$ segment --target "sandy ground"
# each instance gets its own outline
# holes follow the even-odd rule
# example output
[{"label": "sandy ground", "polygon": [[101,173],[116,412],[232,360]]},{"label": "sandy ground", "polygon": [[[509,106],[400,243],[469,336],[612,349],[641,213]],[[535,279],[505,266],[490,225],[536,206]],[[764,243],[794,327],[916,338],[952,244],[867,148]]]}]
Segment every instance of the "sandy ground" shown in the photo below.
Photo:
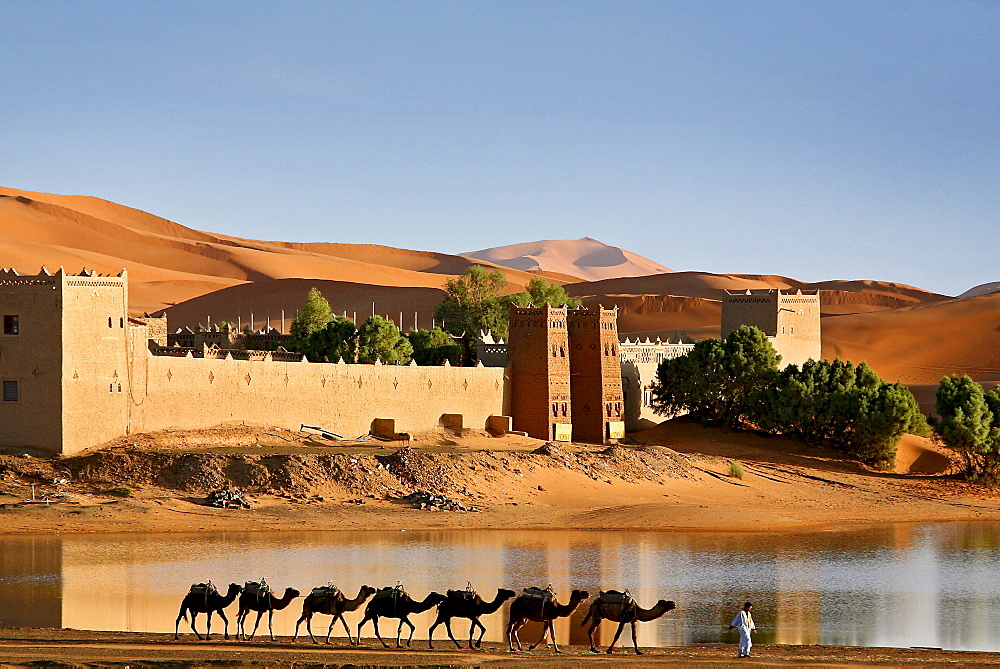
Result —
[{"label": "sandy ground", "polygon": [[[52,461],[10,456],[0,457],[0,515],[6,533],[157,531],[491,528],[694,530],[746,530],[746,513],[752,513],[754,530],[789,530],[844,527],[857,524],[1000,519],[1000,493],[939,474],[950,467],[949,455],[923,438],[908,436],[901,445],[897,472],[875,472],[824,450],[804,448],[790,440],[714,430],[681,419],[636,436],[647,444],[609,448],[581,445],[538,447],[543,442],[521,437],[427,435],[404,453],[397,444],[329,446],[313,441],[295,442],[272,428],[157,434],[90,457]],[[243,486],[254,502],[254,509],[218,509],[204,505],[208,491],[226,485]],[[417,509],[402,497],[413,490],[431,490],[479,511],[442,511]],[[34,481],[36,499],[48,495],[53,503],[26,503]],[[743,479],[728,475],[733,461],[742,464]],[[252,443],[256,438],[271,439],[270,444]],[[123,486],[131,496],[115,496]]]},{"label": "sandy ground", "polygon": [[555,667],[614,666],[644,667],[663,666],[721,667],[732,666],[885,666],[990,666],[1000,663],[998,654],[934,650],[821,646],[754,645],[752,658],[736,661],[734,645],[708,644],[676,648],[648,648],[638,657],[630,650],[617,650],[614,655],[594,654],[582,646],[566,646],[558,656],[549,648],[511,653],[501,644],[485,644],[481,651],[446,649],[430,651],[417,641],[412,649],[382,649],[374,639],[366,639],[360,648],[337,643],[317,646],[280,637],[273,641],[235,642],[213,637],[211,641],[198,642],[188,635],[175,643],[171,635],[160,634],[0,628],[0,666],[94,666],[257,666],[280,667],[300,666],[459,667]]}]

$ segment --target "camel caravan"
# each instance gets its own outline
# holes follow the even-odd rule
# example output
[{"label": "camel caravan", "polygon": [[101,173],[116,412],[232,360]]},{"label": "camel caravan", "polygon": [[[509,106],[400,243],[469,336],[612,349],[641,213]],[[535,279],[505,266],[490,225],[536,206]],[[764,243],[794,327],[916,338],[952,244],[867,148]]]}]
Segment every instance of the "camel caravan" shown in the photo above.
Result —
[{"label": "camel caravan", "polygon": [[[528,650],[534,649],[549,637],[555,653],[561,652],[556,642],[553,620],[570,616],[590,596],[587,591],[573,589],[567,603],[560,603],[551,587],[543,588],[531,587],[523,589],[521,593],[501,588],[491,601],[484,600],[470,584],[463,590],[448,590],[445,595],[432,591],[421,601],[413,599],[400,584],[378,589],[363,584],[355,598],[349,598],[337,587],[330,583],[313,589],[305,597],[292,641],[296,640],[303,621],[312,643],[319,644],[310,626],[315,613],[332,617],[325,639],[327,645],[338,618],[342,624],[351,645],[360,645],[362,628],[371,620],[376,637],[387,649],[389,645],[380,635],[379,618],[398,619],[396,647],[402,648],[402,629],[405,624],[409,629],[405,645],[410,648],[415,628],[408,616],[436,608],[436,619],[427,632],[429,647],[433,649],[433,633],[441,624],[458,649],[463,647],[453,634],[452,619],[461,617],[470,621],[468,648],[480,648],[486,629],[479,617],[495,613],[511,598],[506,636],[511,653],[523,649],[517,632],[529,621],[542,623],[542,635]],[[272,622],[274,612],[287,608],[301,593],[293,588],[287,588],[280,598],[274,594],[264,578],[258,582],[248,581],[242,586],[232,583],[224,595],[210,582],[192,585],[183,600],[175,625],[175,640],[179,639],[179,621],[190,619],[191,630],[199,640],[209,640],[213,613],[217,613],[224,623],[224,638],[229,640],[228,625],[225,609],[238,599],[239,603],[236,618],[237,640],[252,640],[266,612],[270,639],[274,641]],[[635,623],[655,620],[675,608],[674,602],[661,600],[649,609],[641,608],[628,591],[609,590],[600,592],[591,602],[582,624],[588,628],[591,650],[596,653],[595,634],[603,619],[618,623],[617,631],[606,652],[611,654],[626,625],[630,623],[635,654],[641,654],[636,639]],[[354,638],[343,614],[357,610],[367,603]],[[206,631],[203,637],[195,627],[198,613],[207,613]],[[252,610],[257,614],[252,631],[246,634],[245,621]]]}]

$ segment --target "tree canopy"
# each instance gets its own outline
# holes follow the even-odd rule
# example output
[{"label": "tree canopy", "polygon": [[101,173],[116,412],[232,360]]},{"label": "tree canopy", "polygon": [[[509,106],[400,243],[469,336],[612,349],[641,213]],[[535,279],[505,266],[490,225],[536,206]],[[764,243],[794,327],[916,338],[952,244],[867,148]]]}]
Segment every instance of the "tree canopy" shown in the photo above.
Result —
[{"label": "tree canopy", "polygon": [[410,343],[401,333],[393,322],[379,316],[372,316],[367,319],[357,331],[357,363],[373,363],[378,360],[385,364],[405,364],[410,362],[413,349]]},{"label": "tree canopy", "polygon": [[570,298],[564,288],[558,284],[550,283],[540,277],[533,277],[529,282],[524,291],[509,296],[508,301],[518,307],[539,306],[544,305],[578,307],[581,303],[580,299]]},{"label": "tree canopy", "polygon": [[439,328],[434,328],[430,330],[416,330],[405,334],[413,349],[412,357],[417,364],[423,366],[442,365],[446,359],[453,366],[460,365],[462,360],[462,346],[455,340],[453,336]]},{"label": "tree canopy", "polygon": [[315,286],[308,291],[302,312],[296,311],[291,321],[289,344],[291,350],[302,353],[307,356],[310,361],[321,361],[321,351],[317,348],[312,336],[324,328],[333,318],[330,306],[326,299]]},{"label": "tree canopy", "polygon": [[931,422],[936,436],[947,446],[959,452],[963,458],[967,475],[985,474],[995,478],[1000,460],[1000,391],[996,388],[986,394],[982,386],[967,376],[952,375],[942,379],[936,393],[936,415]]},{"label": "tree canopy", "polygon": [[800,368],[792,364],[779,372],[780,359],[767,339],[757,328],[742,325],[724,340],[705,340],[697,342],[689,355],[661,362],[652,388],[654,409],[663,416],[686,412],[697,419],[731,428],[749,428],[793,436],[804,441],[840,450],[860,460],[883,466],[893,462],[898,441],[905,432],[925,428],[926,424],[912,393],[902,384],[884,382],[864,363],[857,365],[842,361],[809,361]]}]

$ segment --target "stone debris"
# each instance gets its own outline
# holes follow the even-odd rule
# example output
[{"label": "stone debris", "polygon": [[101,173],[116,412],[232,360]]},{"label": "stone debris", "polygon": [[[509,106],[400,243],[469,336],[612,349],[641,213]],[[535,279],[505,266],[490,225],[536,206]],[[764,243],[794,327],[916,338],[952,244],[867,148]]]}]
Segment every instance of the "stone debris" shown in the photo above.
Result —
[{"label": "stone debris", "polygon": [[474,506],[467,506],[458,501],[450,499],[444,495],[431,493],[423,490],[419,490],[406,495],[403,499],[409,502],[416,508],[423,510],[468,511],[473,512],[479,512],[478,508]]},{"label": "stone debris", "polygon": [[208,495],[207,502],[209,506],[226,509],[233,508],[237,508],[252,509],[252,505],[244,497],[240,490],[236,488],[229,487],[220,489],[212,492]]}]

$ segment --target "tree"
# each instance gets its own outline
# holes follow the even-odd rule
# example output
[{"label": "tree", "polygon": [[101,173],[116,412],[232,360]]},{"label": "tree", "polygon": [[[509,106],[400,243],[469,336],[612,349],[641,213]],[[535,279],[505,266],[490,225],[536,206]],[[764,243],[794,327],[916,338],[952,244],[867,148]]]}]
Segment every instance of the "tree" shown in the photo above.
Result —
[{"label": "tree", "polygon": [[335,363],[342,359],[347,363],[353,363],[357,361],[358,338],[358,331],[353,321],[345,317],[340,316],[333,319],[326,326],[310,335],[308,342],[310,360],[318,362],[330,362]]},{"label": "tree", "polygon": [[952,375],[941,380],[936,395],[936,409],[937,417],[932,420],[932,426],[937,437],[947,446],[957,451],[964,457],[966,475],[984,474],[995,475],[997,466],[1000,462],[1000,428],[990,407],[1000,403],[1000,397],[994,396],[992,390],[989,399],[980,385],[967,376]]},{"label": "tree", "polygon": [[447,280],[445,285],[446,299],[435,308],[435,318],[442,323],[442,329],[463,339],[463,363],[470,363],[475,360],[475,342],[480,332],[492,332],[494,336],[506,338],[508,333],[508,302],[501,297],[501,292],[507,285],[506,276],[498,269],[488,271],[480,265],[471,265],[462,277]]},{"label": "tree", "polygon": [[453,336],[439,328],[434,328],[430,330],[417,330],[405,334],[413,349],[412,357],[418,365],[428,366],[442,365],[446,359],[453,367],[461,364],[463,349]]},{"label": "tree", "polygon": [[523,292],[512,295],[508,298],[509,302],[519,307],[526,307],[530,305],[539,306],[547,304],[554,306],[567,306],[573,308],[581,306],[581,300],[569,297],[564,288],[558,284],[550,283],[540,277],[532,277]]},{"label": "tree", "polygon": [[388,320],[379,316],[373,316],[368,318],[358,331],[357,340],[357,363],[374,363],[377,359],[386,364],[404,364],[410,362],[413,349],[409,341],[401,335],[395,324]]},{"label": "tree", "polygon": [[700,419],[734,428],[749,422],[755,423],[760,415],[761,392],[770,385],[777,374],[780,357],[760,330],[751,326],[740,326],[724,340],[711,339],[697,342],[687,356],[663,361],[658,368],[656,381],[652,384],[653,406],[657,412],[666,415],[688,412]]},{"label": "tree", "polygon": [[289,342],[290,349],[302,353],[314,362],[316,353],[311,347],[311,339],[312,335],[325,327],[333,318],[329,303],[316,287],[311,287],[307,294],[305,304],[301,312],[296,311],[292,319]]}]

